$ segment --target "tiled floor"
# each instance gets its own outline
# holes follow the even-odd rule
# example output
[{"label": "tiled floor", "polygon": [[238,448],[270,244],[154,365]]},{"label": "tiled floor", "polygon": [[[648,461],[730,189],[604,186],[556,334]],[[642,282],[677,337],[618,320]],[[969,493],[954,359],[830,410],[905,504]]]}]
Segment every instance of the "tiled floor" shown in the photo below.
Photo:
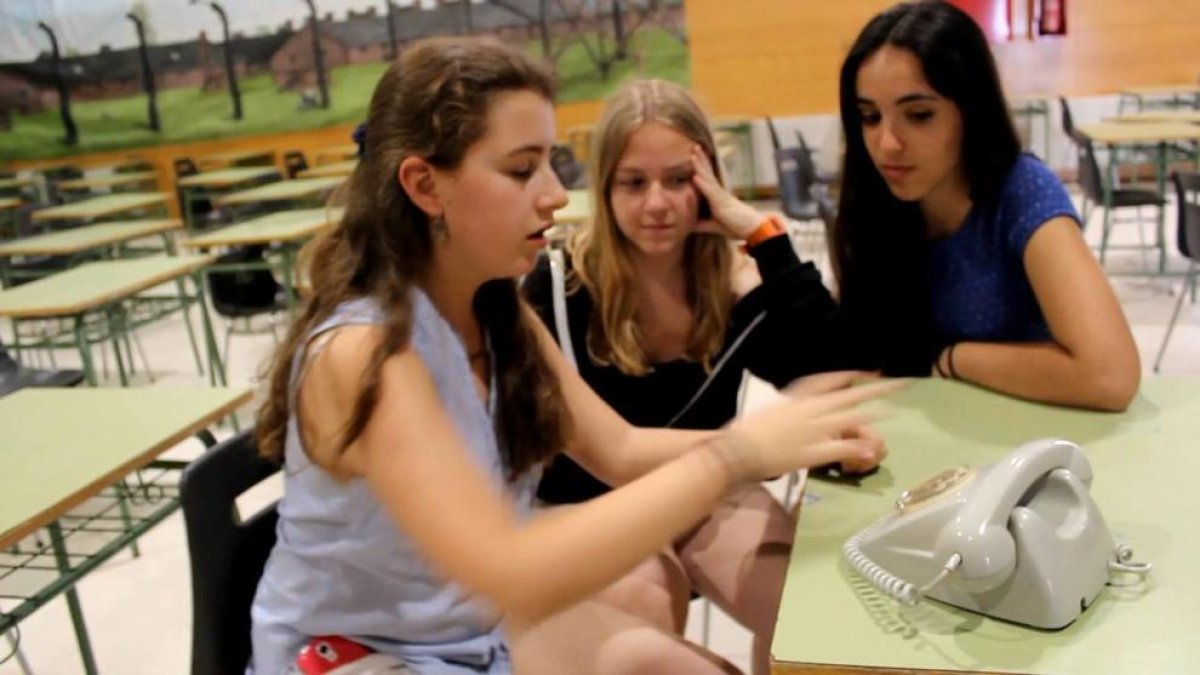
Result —
[{"label": "tiled floor", "polygon": [[[110,675],[166,675],[187,673],[190,648],[190,588],[187,552],[182,519],[176,514],[141,539],[142,557],[134,559],[125,551],[97,570],[78,586],[99,668]],[[20,647],[37,675],[72,675],[82,671],[64,602],[58,598],[20,625]],[[1145,369],[1148,373],[1175,301],[1179,283],[1119,277],[1113,281],[1134,331]],[[139,332],[158,384],[199,382],[180,323],[176,320],[144,328]],[[1163,366],[1163,373],[1200,375],[1200,305],[1188,303],[1181,317]],[[233,354],[229,368],[231,383],[254,383],[262,360],[274,345],[269,334],[233,337]],[[715,612],[710,646],[744,667],[750,646],[746,632]],[[1141,263],[1138,254],[1122,253],[1109,262],[1112,270],[1136,271]],[[817,258],[821,245],[814,236],[801,236],[796,243],[807,256]],[[687,634],[698,639],[700,606],[694,603]],[[199,444],[191,440],[171,452],[184,457],[199,452]],[[1133,226],[1118,228],[1117,241],[1137,242]],[[14,659],[0,665],[0,675],[14,675],[21,672]],[[57,355],[58,365],[66,367],[78,359],[64,351]],[[750,392],[752,403],[772,393],[757,385]],[[273,485],[256,495],[260,502],[271,497]],[[1092,240],[1098,235],[1099,216],[1087,233]],[[1184,269],[1183,261],[1173,255],[1172,268]],[[0,640],[0,659],[9,652],[7,644]],[[1174,239],[1173,215],[1168,222],[1168,231]],[[149,384],[144,374],[138,374],[138,384]],[[7,325],[0,328],[4,335],[11,334]]]}]

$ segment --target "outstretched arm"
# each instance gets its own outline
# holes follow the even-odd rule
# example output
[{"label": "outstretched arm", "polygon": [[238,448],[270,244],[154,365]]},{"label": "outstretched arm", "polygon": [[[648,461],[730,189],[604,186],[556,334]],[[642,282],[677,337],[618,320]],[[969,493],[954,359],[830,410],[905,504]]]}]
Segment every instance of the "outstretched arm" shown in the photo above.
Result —
[{"label": "outstretched arm", "polygon": [[[526,621],[537,620],[587,597],[624,573],[706,515],[733,485],[795,468],[873,453],[854,441],[827,441],[864,421],[864,414],[853,411],[855,404],[888,390],[888,385],[870,385],[848,389],[834,377],[823,388],[838,391],[784,402],[761,412],[735,435],[706,440],[625,486],[588,503],[520,523],[514,508],[471,456],[441,403],[431,375],[418,354],[406,349],[388,359],[382,367],[378,406],[363,434],[338,458],[315,446],[313,459],[345,476],[363,476],[398,527],[413,539],[435,568],[503,611]],[[331,340],[301,387],[314,394],[301,408],[312,438],[326,439],[349,418],[359,377],[377,333],[348,328]]]}]

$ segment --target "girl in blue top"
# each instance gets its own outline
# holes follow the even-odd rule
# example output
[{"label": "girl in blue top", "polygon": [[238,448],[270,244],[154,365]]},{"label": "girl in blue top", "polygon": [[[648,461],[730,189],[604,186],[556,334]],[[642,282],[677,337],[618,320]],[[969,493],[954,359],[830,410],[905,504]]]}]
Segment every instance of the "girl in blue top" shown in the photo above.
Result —
[{"label": "girl in blue top", "polygon": [[[854,373],[827,375],[799,385],[798,395],[719,431],[690,432],[631,427],[582,382],[532,311],[518,297],[515,279],[531,270],[555,211],[567,197],[548,161],[555,138],[551,77],[531,56],[489,40],[449,39],[418,43],[384,74],[370,102],[363,154],[345,192],[346,212],[338,226],[314,247],[311,298],[276,355],[257,429],[263,453],[285,462],[285,492],[279,506],[278,540],[264,571],[252,609],[253,673],[311,673],[706,673],[729,672],[728,664],[637,617],[589,599],[698,522],[735,488],[798,468],[835,461],[878,462],[879,444],[847,435],[865,420],[853,406],[893,387],[887,383],[848,388]],[[529,509],[541,465],[560,450],[618,489],[587,503],[531,518]]]},{"label": "girl in blue top", "polygon": [[1016,396],[1053,403],[1106,410],[1124,410],[1137,390],[1141,370],[1136,347],[1115,295],[1083,239],[1079,218],[1058,178],[1034,156],[1021,154],[994,62],[983,33],[968,15],[945,1],[923,1],[897,5],[873,18],[859,35],[842,66],[840,81],[841,117],[847,145],[839,211],[830,241],[843,309],[873,343],[874,359],[885,373],[953,377]]}]

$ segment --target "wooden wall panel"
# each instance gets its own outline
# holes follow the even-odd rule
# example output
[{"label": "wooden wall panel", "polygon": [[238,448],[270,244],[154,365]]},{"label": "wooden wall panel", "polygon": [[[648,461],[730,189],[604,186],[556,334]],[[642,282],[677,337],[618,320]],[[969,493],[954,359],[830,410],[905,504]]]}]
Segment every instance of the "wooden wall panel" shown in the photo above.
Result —
[{"label": "wooden wall panel", "polygon": [[[795,115],[836,112],[837,73],[843,56],[868,18],[892,4],[890,0],[687,0],[686,11],[691,50],[693,88],[712,114]],[[1114,93],[1127,86],[1196,82],[1200,72],[1200,2],[1173,0],[1068,0],[1068,35],[1063,38],[1020,39],[994,45],[1005,83],[1013,95],[1088,95]]]}]

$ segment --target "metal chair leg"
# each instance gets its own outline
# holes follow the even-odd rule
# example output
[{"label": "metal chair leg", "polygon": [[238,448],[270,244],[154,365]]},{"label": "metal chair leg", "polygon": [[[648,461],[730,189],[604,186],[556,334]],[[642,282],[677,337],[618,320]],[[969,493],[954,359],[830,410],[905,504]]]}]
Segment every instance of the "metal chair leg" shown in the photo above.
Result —
[{"label": "metal chair leg", "polygon": [[1105,263],[1106,254],[1112,223],[1112,218],[1111,209],[1105,208],[1103,212],[1103,225],[1099,259],[1102,267]]},{"label": "metal chair leg", "polygon": [[1136,223],[1138,234],[1140,250],[1144,268],[1148,273],[1152,271],[1151,265],[1147,257],[1147,251],[1141,207],[1135,207],[1136,219]]},{"label": "metal chair leg", "polygon": [[[143,363],[145,371],[151,384],[155,382],[155,378],[147,357],[144,347],[135,331],[130,331],[130,337]],[[130,361],[131,365],[133,361],[131,353]]]},{"label": "metal chair leg", "polygon": [[1160,370],[1161,363],[1178,318],[1184,299],[1187,295],[1188,288],[1189,284],[1195,282],[1196,268],[1196,263],[1193,261],[1190,263],[1174,309],[1153,367],[1153,372],[1158,373]]},{"label": "metal chair leg", "polygon": [[231,356],[230,346],[231,342],[231,336],[234,330],[234,321],[230,320],[226,325],[226,330],[225,334],[222,360],[224,364],[227,373],[228,373]]}]

